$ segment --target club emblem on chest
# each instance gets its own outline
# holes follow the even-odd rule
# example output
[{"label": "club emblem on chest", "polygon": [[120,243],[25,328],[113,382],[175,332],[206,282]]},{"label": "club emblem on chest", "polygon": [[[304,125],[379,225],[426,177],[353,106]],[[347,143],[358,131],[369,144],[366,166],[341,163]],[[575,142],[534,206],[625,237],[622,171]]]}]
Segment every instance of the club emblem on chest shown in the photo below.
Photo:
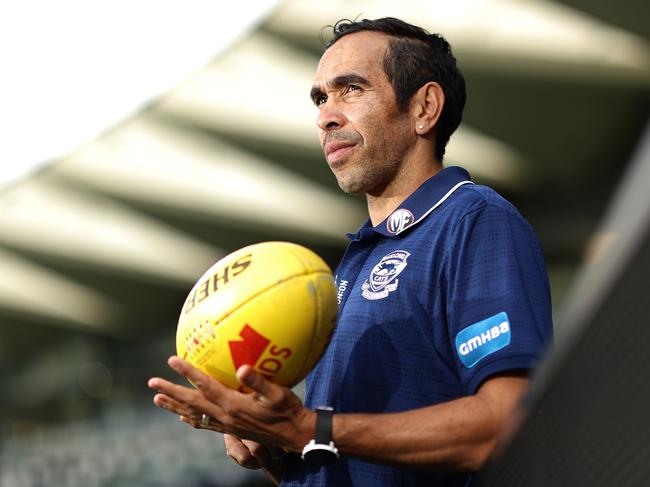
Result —
[{"label": "club emblem on chest", "polygon": [[410,255],[409,252],[398,250],[383,257],[379,263],[373,267],[369,277],[362,286],[362,296],[369,300],[376,300],[384,298],[397,289],[399,280],[397,278],[400,273],[407,267],[407,259]]}]

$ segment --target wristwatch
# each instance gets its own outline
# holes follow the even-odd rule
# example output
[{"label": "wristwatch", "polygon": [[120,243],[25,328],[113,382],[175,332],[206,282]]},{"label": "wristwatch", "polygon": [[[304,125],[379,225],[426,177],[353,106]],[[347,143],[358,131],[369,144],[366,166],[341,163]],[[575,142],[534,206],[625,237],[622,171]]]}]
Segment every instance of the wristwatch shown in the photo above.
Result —
[{"label": "wristwatch", "polygon": [[328,465],[334,463],[339,457],[339,453],[332,440],[332,425],[333,409],[330,407],[317,407],[315,411],[317,415],[315,440],[314,438],[303,448],[302,455],[302,459],[307,463],[315,465]]}]

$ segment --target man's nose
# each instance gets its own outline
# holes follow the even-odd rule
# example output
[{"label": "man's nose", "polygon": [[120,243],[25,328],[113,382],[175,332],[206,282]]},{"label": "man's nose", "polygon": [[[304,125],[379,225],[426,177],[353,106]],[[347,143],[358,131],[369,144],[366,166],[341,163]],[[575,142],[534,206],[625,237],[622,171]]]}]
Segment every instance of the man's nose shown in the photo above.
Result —
[{"label": "man's nose", "polygon": [[345,116],[333,105],[331,106],[323,106],[320,110],[316,121],[317,125],[320,129],[325,131],[338,129],[344,126],[346,122]]}]

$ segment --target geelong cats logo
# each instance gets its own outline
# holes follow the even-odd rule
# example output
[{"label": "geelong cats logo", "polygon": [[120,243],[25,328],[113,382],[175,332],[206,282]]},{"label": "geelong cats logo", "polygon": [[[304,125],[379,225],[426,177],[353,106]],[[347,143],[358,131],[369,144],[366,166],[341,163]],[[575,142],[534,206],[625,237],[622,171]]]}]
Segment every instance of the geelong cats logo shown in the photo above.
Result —
[{"label": "geelong cats logo", "polygon": [[404,270],[407,265],[407,259],[411,253],[400,250],[391,253],[383,257],[379,263],[375,265],[369,277],[362,286],[362,296],[370,300],[375,300],[384,298],[397,289],[398,283],[397,276]]}]

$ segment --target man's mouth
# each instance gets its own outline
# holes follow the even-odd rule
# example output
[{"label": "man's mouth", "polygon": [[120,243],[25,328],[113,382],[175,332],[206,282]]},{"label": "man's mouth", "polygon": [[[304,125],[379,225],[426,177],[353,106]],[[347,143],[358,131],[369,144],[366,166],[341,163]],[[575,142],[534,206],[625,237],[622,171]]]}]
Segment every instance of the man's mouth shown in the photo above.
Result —
[{"label": "man's mouth", "polygon": [[356,143],[348,141],[333,141],[325,144],[324,148],[327,162],[331,165],[336,163],[351,153],[354,149]]}]

